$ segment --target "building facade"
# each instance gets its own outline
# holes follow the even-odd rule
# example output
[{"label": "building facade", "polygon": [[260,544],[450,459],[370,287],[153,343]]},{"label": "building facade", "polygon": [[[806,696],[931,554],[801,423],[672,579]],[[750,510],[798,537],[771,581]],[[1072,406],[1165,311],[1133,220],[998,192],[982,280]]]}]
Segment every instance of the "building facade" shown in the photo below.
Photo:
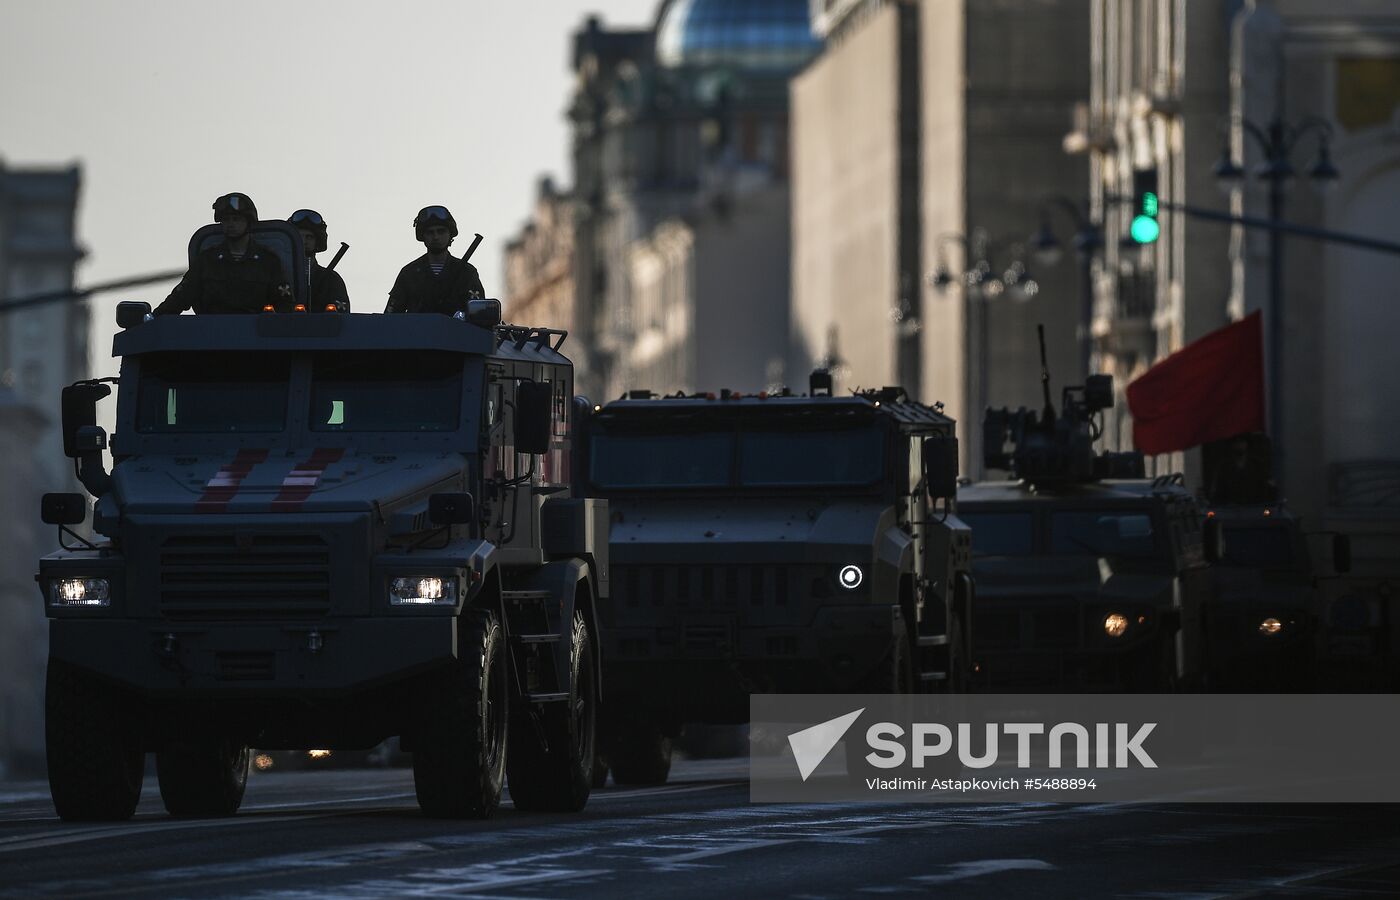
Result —
[{"label": "building facade", "polygon": [[[575,249],[574,267],[576,348],[580,385],[589,395],[611,398],[631,388],[694,390],[716,377],[738,390],[760,390],[771,377],[786,378],[788,282],[788,77],[820,47],[808,28],[805,0],[663,0],[650,30],[609,31],[591,19],[574,39],[576,86],[570,109],[573,138]],[[745,315],[776,331],[754,338],[743,324]],[[743,232],[751,240],[735,248],[726,235]],[[733,311],[742,315],[714,328],[710,321]]]},{"label": "building facade", "polygon": [[[960,422],[965,473],[981,474],[981,415],[986,406],[1037,406],[1040,372],[1035,325],[1046,325],[1050,367],[1059,383],[1078,383],[1083,373],[1076,342],[1083,306],[1079,275],[1072,264],[1038,269],[1028,254],[1030,237],[1061,195],[1082,208],[1087,163],[1063,154],[1061,144],[1073,107],[1088,95],[1088,9],[1074,0],[811,0],[810,16],[828,42],[823,54],[793,81],[794,179],[794,331],[797,345],[817,361],[832,362],[846,387],[901,383],[925,401],[941,400]],[[1067,242],[1074,227],[1055,221]]]},{"label": "building facade", "polygon": [[[1093,262],[1094,301],[1092,326],[1095,368],[1114,376],[1117,395],[1105,422],[1105,446],[1115,450],[1133,449],[1132,424],[1123,393],[1128,384],[1158,360],[1229,321],[1231,232],[1228,226],[1165,211],[1160,215],[1161,231],[1156,242],[1139,246],[1127,238],[1132,205],[1115,199],[1132,197],[1135,171],[1156,171],[1159,193],[1164,200],[1221,210],[1225,205],[1213,174],[1225,138],[1229,101],[1229,26],[1239,4],[1234,0],[1093,0],[1090,10],[1092,76],[1089,101],[1065,147],[1089,158],[1091,216],[1102,225],[1103,246]],[[1199,454],[1172,454],[1148,461],[1150,472],[1185,471],[1191,485],[1200,483]]]},{"label": "building facade", "polygon": [[[88,376],[89,315],[86,302],[69,300],[0,313],[0,458],[6,461],[0,476],[0,533],[0,746],[0,771],[39,772],[43,765],[43,691],[47,641],[46,619],[32,577],[39,555],[55,547],[55,530],[39,521],[38,499],[43,492],[78,490],[71,461],[64,456],[59,413],[62,387]],[[78,169],[9,168],[0,163],[0,284],[7,299],[71,289],[82,252],[74,237],[80,178]]]},{"label": "building facade", "polygon": [[519,234],[507,243],[504,256],[505,286],[502,314],[507,322],[566,329],[574,327],[574,215],[571,195],[558,190],[548,177],[539,180],[534,210]]}]

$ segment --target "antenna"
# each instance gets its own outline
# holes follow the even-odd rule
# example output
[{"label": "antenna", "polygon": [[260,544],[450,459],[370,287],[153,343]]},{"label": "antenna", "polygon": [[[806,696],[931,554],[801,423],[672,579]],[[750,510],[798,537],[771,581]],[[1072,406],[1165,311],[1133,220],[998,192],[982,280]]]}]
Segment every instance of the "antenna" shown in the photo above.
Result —
[{"label": "antenna", "polygon": [[1041,377],[1044,403],[1043,422],[1048,425],[1055,421],[1056,415],[1052,402],[1051,385],[1050,387],[1051,378],[1049,370],[1045,340],[1044,324],[1038,324],[1038,336],[1041,366],[1042,366]]}]

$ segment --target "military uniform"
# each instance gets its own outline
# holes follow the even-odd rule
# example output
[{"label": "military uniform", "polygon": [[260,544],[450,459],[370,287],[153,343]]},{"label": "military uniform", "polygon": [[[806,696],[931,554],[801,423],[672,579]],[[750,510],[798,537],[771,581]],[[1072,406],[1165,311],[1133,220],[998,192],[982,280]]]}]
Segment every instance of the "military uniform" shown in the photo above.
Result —
[{"label": "military uniform", "polygon": [[339,273],[321,266],[314,258],[308,258],[308,265],[310,300],[307,308],[313,312],[324,312],[327,304],[335,304],[337,311],[347,313],[351,311],[346,286]]},{"label": "military uniform", "polygon": [[466,312],[468,300],[484,298],[484,290],[475,267],[459,258],[449,256],[440,274],[434,275],[428,261],[428,255],[424,254],[401,270],[390,293],[385,312],[440,313],[450,315],[458,311]]},{"label": "military uniform", "polygon": [[192,308],[196,314],[237,313],[261,313],[266,305],[272,305],[280,312],[291,311],[292,293],[280,261],[274,253],[250,240],[246,254],[236,260],[224,243],[200,252],[181,281],[170,294],[153,312],[158,315],[175,315]]}]

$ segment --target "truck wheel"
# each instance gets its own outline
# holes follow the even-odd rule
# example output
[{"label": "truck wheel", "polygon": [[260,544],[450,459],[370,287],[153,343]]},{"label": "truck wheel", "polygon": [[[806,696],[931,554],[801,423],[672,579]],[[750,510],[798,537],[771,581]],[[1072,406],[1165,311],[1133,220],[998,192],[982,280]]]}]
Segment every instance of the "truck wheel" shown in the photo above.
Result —
[{"label": "truck wheel", "polygon": [[594,777],[597,702],[594,658],[586,624],[581,614],[576,614],[572,626],[570,695],[568,701],[542,704],[538,711],[520,710],[512,721],[512,747],[508,762],[510,792],[516,808],[523,811],[571,812],[581,810],[587,803]]},{"label": "truck wheel", "polygon": [[488,818],[498,807],[503,784],[507,745],[508,681],[501,629],[494,613],[483,611],[470,614],[474,617],[460,630],[460,658],[429,688],[421,714],[421,739],[412,757],[417,800],[424,815],[435,818]]},{"label": "truck wheel", "polygon": [[618,785],[640,786],[666,784],[672,760],[673,741],[654,726],[643,724],[622,727],[610,742],[609,756],[614,782]]},{"label": "truck wheel", "polygon": [[130,819],[139,801],[144,773],[144,753],[117,692],[71,666],[51,659],[48,667],[46,693],[46,749],[49,785],[55,810],[62,819],[72,821],[113,821]]},{"label": "truck wheel", "polygon": [[250,764],[251,752],[248,746],[224,738],[177,747],[156,753],[156,765],[161,797],[168,813],[175,816],[222,817],[236,814],[244,795]]}]

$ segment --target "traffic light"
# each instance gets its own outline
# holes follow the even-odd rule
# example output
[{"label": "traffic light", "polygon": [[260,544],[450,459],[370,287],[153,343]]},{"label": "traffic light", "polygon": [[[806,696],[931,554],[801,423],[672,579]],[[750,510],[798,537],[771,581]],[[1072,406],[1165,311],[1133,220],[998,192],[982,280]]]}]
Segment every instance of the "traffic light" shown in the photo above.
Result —
[{"label": "traffic light", "polygon": [[1131,238],[1138,244],[1150,244],[1158,239],[1160,232],[1160,225],[1158,221],[1159,203],[1157,188],[1157,169],[1147,169],[1133,171],[1134,200],[1133,215],[1129,230]]}]

